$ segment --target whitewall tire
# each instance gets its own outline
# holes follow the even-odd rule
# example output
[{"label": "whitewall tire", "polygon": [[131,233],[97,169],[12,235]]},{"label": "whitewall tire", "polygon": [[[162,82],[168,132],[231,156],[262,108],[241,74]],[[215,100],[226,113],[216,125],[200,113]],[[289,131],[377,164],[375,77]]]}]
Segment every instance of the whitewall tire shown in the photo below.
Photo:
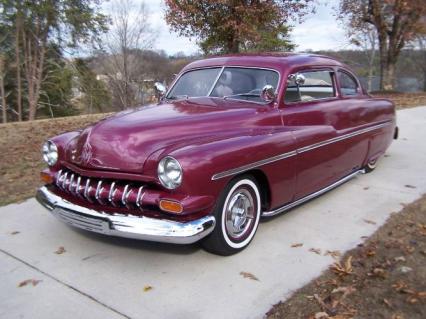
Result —
[{"label": "whitewall tire", "polygon": [[245,175],[234,179],[225,187],[218,200],[214,213],[216,220],[216,226],[214,231],[203,241],[203,245],[206,250],[213,253],[221,255],[232,255],[242,250],[249,245],[253,238],[258,227],[261,213],[261,198],[259,188],[255,179],[249,175]]}]

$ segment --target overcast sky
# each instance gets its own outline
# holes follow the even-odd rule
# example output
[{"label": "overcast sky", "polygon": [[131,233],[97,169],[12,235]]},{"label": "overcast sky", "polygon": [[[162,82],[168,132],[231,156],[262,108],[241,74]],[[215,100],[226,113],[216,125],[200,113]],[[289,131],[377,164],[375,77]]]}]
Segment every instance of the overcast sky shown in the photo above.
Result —
[{"label": "overcast sky", "polygon": [[[337,4],[337,0],[323,1],[321,3],[327,3],[318,6],[315,13],[306,17],[304,22],[300,24],[295,24],[293,31],[291,33],[291,37],[293,41],[297,46],[296,51],[317,50],[337,50],[347,48],[348,44],[343,30],[336,20],[333,8]],[[154,49],[163,50],[170,55],[174,54],[181,51],[187,54],[197,53],[199,50],[195,40],[181,37],[170,31],[164,19],[164,4],[162,0],[145,0],[145,3],[151,15],[151,24],[159,33],[154,45]],[[137,3],[143,0],[133,0]]]}]

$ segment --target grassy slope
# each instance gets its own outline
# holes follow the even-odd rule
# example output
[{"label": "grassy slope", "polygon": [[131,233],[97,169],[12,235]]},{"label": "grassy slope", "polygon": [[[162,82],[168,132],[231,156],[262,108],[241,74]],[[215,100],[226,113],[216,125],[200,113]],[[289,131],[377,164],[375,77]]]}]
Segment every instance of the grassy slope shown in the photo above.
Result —
[{"label": "grassy slope", "polygon": [[107,116],[109,114],[97,114],[44,120],[40,120],[32,122],[12,123],[0,125],[0,152],[1,156],[0,167],[0,206],[10,203],[17,202],[33,196],[38,185],[40,185],[39,172],[45,165],[41,157],[41,144],[48,138],[62,132],[74,130],[88,125]]}]

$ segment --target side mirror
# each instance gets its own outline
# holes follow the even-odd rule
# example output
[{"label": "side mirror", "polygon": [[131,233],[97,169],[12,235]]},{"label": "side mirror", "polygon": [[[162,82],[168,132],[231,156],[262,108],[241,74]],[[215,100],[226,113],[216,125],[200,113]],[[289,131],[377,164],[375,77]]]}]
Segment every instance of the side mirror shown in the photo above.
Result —
[{"label": "side mirror", "polygon": [[155,82],[154,84],[154,88],[158,97],[159,100],[164,96],[167,90],[167,89],[163,84],[159,82]]},{"label": "side mirror", "polygon": [[266,102],[272,102],[275,98],[276,97],[275,92],[275,88],[271,85],[265,85],[262,89],[261,94],[261,98]]},{"label": "side mirror", "polygon": [[297,86],[303,85],[305,83],[306,79],[304,75],[299,73],[295,73],[297,74],[291,74],[288,76],[288,80],[290,81],[294,81]]}]

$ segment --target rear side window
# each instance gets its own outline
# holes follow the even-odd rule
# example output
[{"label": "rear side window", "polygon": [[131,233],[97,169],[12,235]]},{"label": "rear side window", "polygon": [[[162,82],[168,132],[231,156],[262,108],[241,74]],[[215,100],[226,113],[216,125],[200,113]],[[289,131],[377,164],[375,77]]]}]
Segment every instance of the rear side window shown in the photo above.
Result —
[{"label": "rear side window", "polygon": [[338,73],[341,92],[342,96],[348,96],[357,95],[358,93],[358,84],[354,77],[346,72],[342,71],[339,71]]},{"label": "rear side window", "polygon": [[335,96],[335,91],[333,83],[333,71],[322,70],[320,71],[315,71],[299,72],[289,76],[285,96],[285,103],[304,102],[312,101],[329,98]]}]

